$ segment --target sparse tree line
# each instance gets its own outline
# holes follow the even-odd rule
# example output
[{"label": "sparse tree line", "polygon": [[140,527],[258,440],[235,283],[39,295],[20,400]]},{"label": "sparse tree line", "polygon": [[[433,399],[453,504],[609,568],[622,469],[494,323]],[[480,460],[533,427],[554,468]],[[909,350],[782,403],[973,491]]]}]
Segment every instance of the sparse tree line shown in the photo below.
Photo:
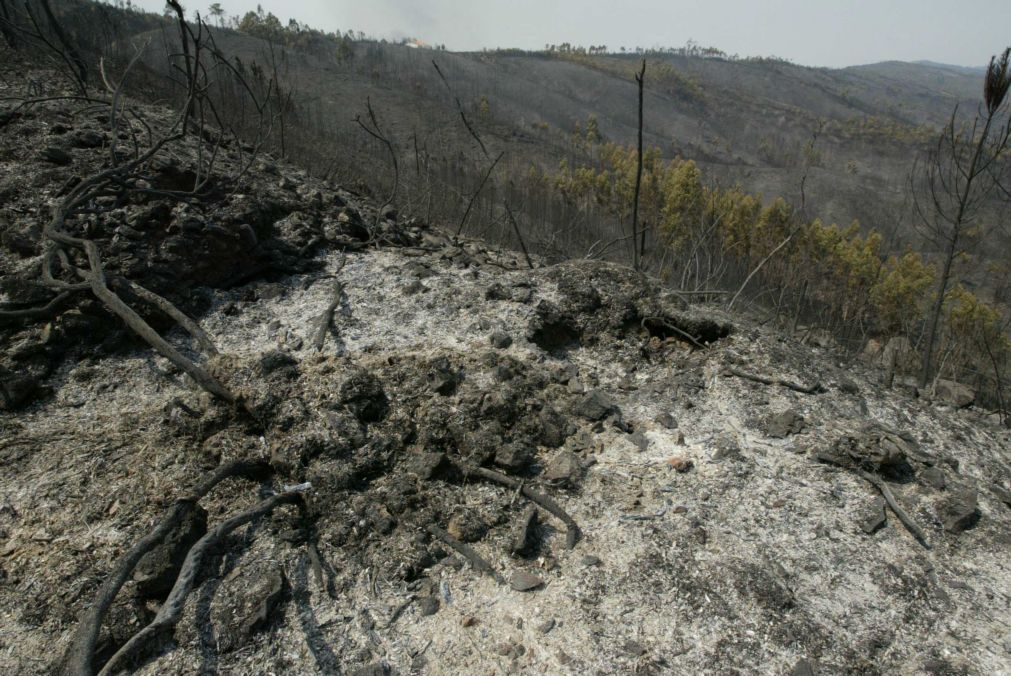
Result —
[{"label": "sparse tree line", "polygon": [[553,55],[598,55],[677,56],[689,58],[715,58],[730,61],[738,61],[759,63],[772,62],[788,62],[776,56],[758,57],[743,57],[737,54],[730,54],[714,46],[703,46],[690,39],[684,46],[676,47],[643,47],[639,46],[629,47],[621,46],[616,49],[609,49],[607,45],[593,45],[589,46],[575,45],[568,42],[558,44],[546,43],[543,52]]},{"label": "sparse tree line", "polygon": [[[1011,356],[1008,334],[1007,262],[992,261],[994,285],[987,294],[959,281],[958,269],[973,265],[972,247],[987,236],[982,222],[993,216],[982,199],[1007,199],[1007,87],[992,86],[976,127],[965,128],[953,117],[915,188],[922,197],[922,218],[942,254],[940,261],[911,250],[897,251],[880,233],[854,224],[844,227],[823,223],[781,198],[770,202],[736,187],[710,186],[692,160],[664,160],[656,147],[643,149],[638,201],[635,197],[639,158],[636,150],[606,141],[592,116],[571,135],[568,160],[554,172],[500,151],[498,140],[484,132],[494,121],[494,99],[478,91],[462,91],[452,74],[437,73],[458,113],[436,132],[389,128],[381,104],[368,114],[385,132],[386,141],[334,122],[327,109],[302,94],[287,65],[291,56],[305,50],[370,71],[393,67],[382,44],[354,44],[364,36],[325,34],[290,21],[286,27],[259,8],[231,25],[265,41],[259,59],[241,59],[222,52],[200,17],[182,33],[158,18],[173,83],[137,64],[136,82],[188,105],[200,104],[190,118],[224,130],[260,150],[295,160],[313,172],[358,189],[386,195],[396,183],[396,206],[403,213],[515,246],[528,246],[555,259],[578,256],[633,260],[679,289],[743,292],[742,298],[769,309],[785,325],[808,332],[827,330],[852,349],[872,338],[906,337],[926,355],[921,380],[942,376],[968,381],[988,404],[1005,409]],[[118,45],[122,53],[105,56],[124,64],[129,56],[123,42],[108,37],[138,29],[93,3],[75,4],[69,11],[88,17],[60,39],[57,25],[47,24],[46,0],[29,0],[31,14],[0,0],[5,39],[32,41],[85,90],[93,84],[99,44]],[[696,97],[692,80],[661,68],[644,74],[645,87],[678,87]],[[998,83],[1008,80],[1006,56],[989,78]],[[899,133],[870,121],[867,133]],[[817,165],[813,143],[799,162]],[[402,50],[414,61],[431,59],[415,50]],[[222,26],[225,22],[213,4],[209,14]],[[189,55],[177,35],[190,35]],[[708,55],[707,50],[692,48],[685,55]],[[636,207],[639,223],[628,235]],[[388,157],[400,163],[393,176]]]},{"label": "sparse tree line", "polygon": [[[843,343],[859,349],[870,338],[907,337],[922,353],[921,385],[939,376],[970,381],[990,404],[1005,411],[1011,356],[1009,299],[998,279],[1004,266],[992,250],[973,255],[1001,227],[1007,230],[1006,214],[986,209],[992,199],[1007,199],[1009,118],[1007,98],[1008,52],[992,63],[981,115],[966,128],[953,117],[920,172],[914,172],[911,193],[919,202],[921,227],[942,255],[929,259],[916,252],[893,253],[882,234],[854,223],[846,227],[822,223],[780,198],[770,203],[737,187],[706,186],[695,162],[682,159],[664,161],[658,148],[643,151],[639,213],[653,240],[644,267],[683,290],[734,289],[750,278],[751,296],[788,326],[828,330]],[[566,205],[584,215],[587,221],[616,223],[619,232],[626,232],[634,210],[638,154],[635,149],[601,141],[594,118],[575,131],[586,150],[586,161],[573,164],[565,160],[554,174],[532,168],[527,181],[545,192],[555,192]],[[961,282],[957,269],[988,260],[994,287],[977,292]],[[626,237],[605,244],[631,248]]]}]

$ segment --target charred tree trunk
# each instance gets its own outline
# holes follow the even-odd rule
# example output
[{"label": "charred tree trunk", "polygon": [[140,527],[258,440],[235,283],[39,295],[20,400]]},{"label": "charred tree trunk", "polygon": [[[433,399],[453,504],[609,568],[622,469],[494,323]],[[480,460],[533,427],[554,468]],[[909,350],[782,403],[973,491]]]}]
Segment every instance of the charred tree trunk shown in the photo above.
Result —
[{"label": "charred tree trunk", "polygon": [[645,244],[645,228],[641,235],[641,244],[637,247],[636,243],[638,224],[639,199],[640,195],[643,166],[643,102],[644,76],[646,63],[643,58],[639,72],[634,76],[638,86],[638,127],[637,156],[637,170],[633,204],[632,231],[633,257],[633,269],[639,270]]}]

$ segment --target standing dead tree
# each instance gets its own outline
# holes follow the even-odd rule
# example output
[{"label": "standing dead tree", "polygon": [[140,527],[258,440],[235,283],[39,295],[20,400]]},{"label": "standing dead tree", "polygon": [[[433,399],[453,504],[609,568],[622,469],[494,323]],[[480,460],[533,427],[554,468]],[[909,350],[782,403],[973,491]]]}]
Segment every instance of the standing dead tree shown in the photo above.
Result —
[{"label": "standing dead tree", "polygon": [[638,227],[638,216],[643,167],[643,111],[644,77],[646,66],[646,60],[642,59],[640,70],[635,74],[635,80],[638,86],[638,126],[637,149],[637,168],[633,202],[632,229],[633,259],[633,268],[639,271],[645,246],[646,232],[644,228],[641,234],[641,243],[637,246],[636,242]]},{"label": "standing dead tree", "polygon": [[505,153],[501,151],[493,160],[485,144],[468,119],[459,98],[454,95],[448,81],[434,58],[432,64],[444,85],[453,97],[455,104],[464,125],[469,134],[477,143],[486,159],[490,160],[490,164],[484,173],[476,188],[469,198],[467,205],[456,230],[455,237],[459,238],[465,227],[470,214],[478,197]]},{"label": "standing dead tree", "polygon": [[915,168],[911,180],[922,179],[923,190],[913,189],[914,204],[925,234],[941,253],[941,269],[933,302],[929,315],[920,384],[925,387],[934,372],[934,353],[946,294],[956,278],[954,264],[974,234],[983,234],[983,209],[992,198],[1008,199],[1011,188],[1008,173],[1011,169],[1011,107],[1008,103],[1008,93],[1011,83],[1009,68],[1010,47],[1000,56],[991,58],[984,80],[984,99],[969,125],[959,124],[957,106],[939,137],[936,145],[923,163]]},{"label": "standing dead tree", "polygon": [[500,152],[492,162],[484,174],[476,189],[469,199],[467,206],[457,228],[455,235],[457,238],[461,235],[474,204],[478,196],[481,192],[495,168],[504,155],[504,152]]},{"label": "standing dead tree", "polygon": [[88,64],[67,34],[51,6],[49,0],[25,0],[22,12],[8,8],[7,0],[1,0],[0,5],[0,30],[11,47],[26,46],[44,55],[57,63],[60,71],[72,81],[81,96],[87,96],[88,84]]},{"label": "standing dead tree", "polygon": [[524,240],[515,217],[508,204],[505,204],[505,209],[510,223],[519,242],[523,254],[529,269],[533,269],[535,267],[529,254]]},{"label": "standing dead tree", "polygon": [[[71,64],[75,72],[77,80],[83,93],[87,91],[88,70],[86,62],[67,35],[51,8],[49,0],[37,0],[40,4],[52,31],[58,41],[67,61]],[[26,3],[26,9],[30,9],[30,4]]]},{"label": "standing dead tree", "polygon": [[371,99],[367,97],[366,102],[370,126],[363,122],[360,115],[356,115],[354,121],[368,134],[382,143],[390,155],[394,176],[391,192],[377,212],[374,228],[378,232],[378,223],[385,209],[393,205],[399,186],[400,177],[399,166],[395,149],[387,134],[383,131],[371,103]]}]

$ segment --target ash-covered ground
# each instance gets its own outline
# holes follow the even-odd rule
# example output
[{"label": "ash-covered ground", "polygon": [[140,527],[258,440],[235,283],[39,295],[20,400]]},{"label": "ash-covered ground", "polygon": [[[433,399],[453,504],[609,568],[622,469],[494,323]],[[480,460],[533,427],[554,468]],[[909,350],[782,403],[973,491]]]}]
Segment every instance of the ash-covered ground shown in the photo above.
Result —
[{"label": "ash-covered ground", "polygon": [[[1011,435],[987,415],[881,387],[879,366],[796,341],[741,315],[696,305],[621,266],[586,260],[527,269],[524,257],[380,211],[371,201],[276,162],[259,160],[240,179],[195,204],[170,204],[155,195],[107,205],[77,227],[103,245],[112,271],[156,289],[197,317],[221,351],[207,368],[242,399],[242,408],[216,401],[83,294],[41,320],[3,325],[4,406],[0,416],[0,672],[43,674],[59,662],[80,619],[120,557],[207,473],[235,459],[263,460],[274,473],[261,483],[232,478],[208,493],[161,551],[142,562],[109,610],[97,651],[105,658],[150,620],[172,587],[180,551],[224,519],[287,485],[310,483],[302,510],[289,505],[234,532],[210,552],[176,629],[134,666],[139,673],[1008,673],[1011,669]],[[101,120],[69,102],[51,102],[4,113],[3,293],[10,304],[46,299],[31,283],[43,251],[40,226],[66,181],[100,167],[109,142]],[[192,146],[150,168],[152,181],[191,180]],[[528,496],[531,489],[550,498],[578,524],[579,534]],[[196,359],[196,345],[162,316],[157,326]],[[323,313],[338,302],[321,351],[314,345]],[[885,505],[879,486],[885,486],[922,540]],[[493,568],[493,576],[451,545],[462,542]],[[244,156],[223,156],[219,171],[236,175]],[[150,125],[171,115],[137,104]]]}]

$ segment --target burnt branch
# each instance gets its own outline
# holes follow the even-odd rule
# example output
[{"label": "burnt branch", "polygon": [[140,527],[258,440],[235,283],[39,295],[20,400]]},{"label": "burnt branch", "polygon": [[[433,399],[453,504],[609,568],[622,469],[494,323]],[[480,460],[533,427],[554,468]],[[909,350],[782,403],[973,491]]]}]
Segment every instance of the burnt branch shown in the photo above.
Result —
[{"label": "burnt branch", "polygon": [[504,578],[495,570],[493,566],[482,557],[470,546],[457,540],[451,536],[445,531],[434,525],[429,525],[426,530],[463,556],[472,566],[476,570],[486,573],[491,576],[500,584],[505,584]]},{"label": "burnt branch", "polygon": [[95,599],[80,619],[69,649],[58,668],[59,673],[69,676],[94,673],[93,662],[94,652],[105,615],[123,586],[129,578],[142,557],[157,546],[180,522],[188,509],[206,495],[221,482],[232,477],[242,477],[250,479],[260,479],[268,475],[271,470],[265,463],[243,460],[232,462],[219,468],[207,476],[188,493],[181,496],[153,530],[134,544],[122,558],[96,594]]},{"label": "burnt branch", "polygon": [[823,393],[827,390],[819,383],[809,386],[802,385],[780,378],[771,378],[745,372],[731,367],[724,370],[724,375],[729,375],[734,376],[762,384],[769,385],[779,385],[800,393],[807,394],[816,394]]},{"label": "burnt branch", "polygon": [[63,307],[66,302],[73,294],[73,290],[66,290],[60,292],[47,303],[45,305],[27,308],[13,309],[0,308],[0,325],[17,322],[28,319],[36,319],[45,318],[51,316],[58,310]]},{"label": "burnt branch", "polygon": [[356,115],[354,121],[366,132],[385,146],[390,156],[394,173],[394,182],[390,195],[377,211],[376,220],[376,227],[378,227],[378,221],[384,209],[388,206],[393,205],[399,185],[399,168],[395,150],[387,135],[383,131],[371,104],[370,98],[366,97],[367,111],[371,127],[363,122],[360,115]]},{"label": "burnt branch", "polygon": [[928,541],[925,534],[906,512],[900,507],[894,495],[885,482],[872,474],[864,470],[858,470],[859,475],[878,489],[891,509],[907,529],[922,546],[929,550],[931,546]]},{"label": "burnt branch", "polygon": [[475,201],[497,165],[505,153],[501,151],[491,164],[483,176],[481,181],[469,201],[466,209],[461,219],[455,234],[456,238],[460,236],[464,228]]},{"label": "burnt branch", "polygon": [[98,673],[103,676],[116,672],[120,665],[135,658],[154,640],[169,633],[179,621],[186,601],[192,589],[205,555],[232,531],[260,517],[270,513],[280,505],[303,501],[302,492],[293,490],[273,495],[251,508],[235,514],[211,530],[193,545],[187,554],[178,577],[170,593],[153,620],[136,634],[114,654]]},{"label": "burnt branch", "polygon": [[581,536],[581,532],[575,520],[560,506],[550,497],[534,490],[521,481],[495,471],[480,467],[471,467],[459,461],[451,460],[453,465],[466,476],[476,476],[510,488],[518,490],[526,497],[543,508],[564,523],[567,529],[566,538],[566,546],[571,549],[575,546]]},{"label": "burnt branch", "polygon": [[505,204],[505,208],[508,218],[520,245],[523,254],[528,265],[529,269],[534,269],[534,265],[531,259],[516,220],[508,204]]}]

